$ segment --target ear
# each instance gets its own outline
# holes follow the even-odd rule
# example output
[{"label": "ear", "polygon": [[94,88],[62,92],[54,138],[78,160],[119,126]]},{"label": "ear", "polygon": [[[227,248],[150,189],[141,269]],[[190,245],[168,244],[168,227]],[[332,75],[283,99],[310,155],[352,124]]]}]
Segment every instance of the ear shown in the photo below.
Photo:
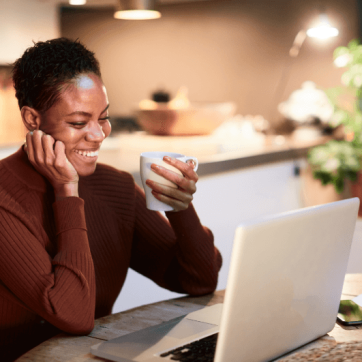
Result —
[{"label": "ear", "polygon": [[21,110],[21,114],[23,122],[25,126],[29,131],[38,130],[40,126],[41,120],[40,113],[33,108],[32,108],[28,106],[23,106]]}]

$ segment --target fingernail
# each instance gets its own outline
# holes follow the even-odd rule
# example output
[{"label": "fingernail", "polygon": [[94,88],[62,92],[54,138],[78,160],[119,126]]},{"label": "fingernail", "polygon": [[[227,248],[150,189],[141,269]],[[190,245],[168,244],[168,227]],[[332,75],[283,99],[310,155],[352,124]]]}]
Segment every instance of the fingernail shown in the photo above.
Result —
[{"label": "fingernail", "polygon": [[151,169],[156,170],[160,169],[160,167],[158,165],[154,164],[152,164],[151,167]]},{"label": "fingernail", "polygon": [[172,158],[168,156],[164,156],[163,160],[164,159],[166,161],[171,162]]}]

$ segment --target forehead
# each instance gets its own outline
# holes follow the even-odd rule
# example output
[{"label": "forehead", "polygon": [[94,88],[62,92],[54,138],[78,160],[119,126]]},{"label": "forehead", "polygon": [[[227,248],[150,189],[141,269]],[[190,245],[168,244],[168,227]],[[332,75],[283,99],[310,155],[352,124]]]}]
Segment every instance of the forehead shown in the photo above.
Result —
[{"label": "forehead", "polygon": [[74,86],[78,89],[83,90],[91,89],[96,86],[95,82],[97,81],[94,79],[89,75],[82,74],[82,75],[77,76],[72,82]]},{"label": "forehead", "polygon": [[98,76],[92,74],[90,75],[80,75],[75,78],[69,83],[67,84],[61,92],[59,101],[54,105],[59,111],[63,110],[65,114],[70,112],[68,111],[85,111],[93,113],[102,112],[108,104],[108,100],[106,90],[101,80]]}]

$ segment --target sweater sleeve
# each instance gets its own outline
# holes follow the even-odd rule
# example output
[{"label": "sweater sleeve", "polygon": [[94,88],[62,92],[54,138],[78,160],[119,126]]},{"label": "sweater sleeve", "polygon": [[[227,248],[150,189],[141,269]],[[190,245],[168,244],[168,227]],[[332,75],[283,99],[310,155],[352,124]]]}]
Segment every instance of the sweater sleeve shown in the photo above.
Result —
[{"label": "sweater sleeve", "polygon": [[44,242],[39,235],[31,218],[25,212],[21,212],[11,209],[0,208],[0,278],[7,287],[19,299],[31,310],[58,328],[66,332],[76,334],[87,334],[94,328],[95,293],[95,279],[92,259],[89,247],[84,211],[84,202],[81,198],[72,197],[54,202],[53,207],[57,232],[57,253],[52,259],[43,246]]},{"label": "sweater sleeve", "polygon": [[213,235],[210,230],[202,225],[192,204],[185,211],[177,212],[166,212],[167,220],[160,212],[151,211],[146,208],[144,192],[136,184],[136,224],[133,243],[131,263],[131,267],[142,274],[150,278],[159,285],[175,292],[199,295],[210,293],[216,289],[219,271],[223,262],[219,251],[214,245]]}]

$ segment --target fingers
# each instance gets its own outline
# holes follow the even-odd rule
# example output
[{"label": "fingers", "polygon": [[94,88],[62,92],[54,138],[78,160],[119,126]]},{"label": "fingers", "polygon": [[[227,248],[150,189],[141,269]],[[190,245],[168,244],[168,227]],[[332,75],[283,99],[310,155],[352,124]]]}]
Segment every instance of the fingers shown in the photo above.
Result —
[{"label": "fingers", "polygon": [[192,202],[193,198],[192,194],[186,192],[182,190],[163,185],[153,181],[147,179],[146,184],[152,189],[152,193],[158,200],[171,206],[175,211],[179,211],[187,209],[190,203]]},{"label": "fingers", "polygon": [[41,131],[34,131],[32,132],[28,132],[26,136],[26,151],[31,162],[37,164],[50,163],[54,158],[53,145],[55,141],[50,135],[46,135]]},{"label": "fingers", "polygon": [[182,175],[176,173],[161,166],[152,163],[151,168],[152,171],[175,184],[178,188],[191,194],[195,193],[196,191],[196,181],[188,179]]},{"label": "fingers", "polygon": [[188,163],[183,162],[177,159],[171,157],[165,156],[162,160],[181,171],[183,175],[187,178],[196,182],[198,181],[198,177],[197,173],[193,170],[196,165],[195,164],[193,160],[188,160]]},{"label": "fingers", "polygon": [[34,155],[34,151],[32,139],[32,132],[28,132],[26,135],[26,149],[28,156],[29,159],[31,163],[33,163],[35,162]]},{"label": "fingers", "polygon": [[193,169],[195,169],[196,165],[196,162],[192,159],[190,159],[185,162],[190,165],[192,168]]},{"label": "fingers", "polygon": [[32,142],[34,153],[34,161],[38,164],[43,164],[44,162],[45,157],[42,140],[43,132],[39,130],[36,130],[32,132]]},{"label": "fingers", "polygon": [[166,168],[155,164],[151,164],[152,171],[175,184],[177,188],[170,187],[150,180],[146,180],[146,184],[152,189],[152,193],[158,200],[171,206],[176,211],[186,210],[193,199],[193,195],[196,191],[196,183],[198,180],[198,176],[194,170],[195,165],[193,162],[187,163],[181,161],[167,156],[164,156],[163,161],[179,170],[182,174],[181,175]]},{"label": "fingers", "polygon": [[55,155],[53,150],[53,146],[55,142],[55,140],[49,135],[43,134],[41,139],[44,153],[44,163],[49,166],[52,166],[54,163]]},{"label": "fingers", "polygon": [[165,168],[161,166],[154,164],[151,165],[151,168],[154,172],[172,182],[182,189],[191,193],[196,192],[196,187],[195,185],[198,180],[198,175],[193,169],[195,165],[190,161],[190,163],[186,163],[176,159],[166,156],[162,159],[168,164],[178,169],[183,175],[180,175]]},{"label": "fingers", "polygon": [[193,195],[180,189],[176,189],[147,179],[146,183],[148,186],[152,188],[152,190],[156,192],[164,195],[176,200],[180,200],[184,202],[190,203],[193,199]]},{"label": "fingers", "polygon": [[152,192],[152,193],[156,199],[172,207],[173,210],[172,211],[176,212],[185,210],[188,208],[189,204],[182,203],[180,200],[171,199],[171,198],[164,196],[166,195],[159,194],[153,191]]},{"label": "fingers", "polygon": [[55,156],[55,162],[54,166],[58,169],[60,169],[65,166],[66,162],[65,147],[64,143],[60,141],[57,141],[55,144],[54,150]]},{"label": "fingers", "polygon": [[24,148],[28,155],[29,160],[37,171],[42,175],[47,178],[52,185],[56,194],[56,197],[78,196],[78,185],[79,177],[76,170],[66,157],[65,149],[65,145],[62,141],[57,141],[51,136],[39,130],[36,131],[30,132],[26,135],[26,144]]}]

